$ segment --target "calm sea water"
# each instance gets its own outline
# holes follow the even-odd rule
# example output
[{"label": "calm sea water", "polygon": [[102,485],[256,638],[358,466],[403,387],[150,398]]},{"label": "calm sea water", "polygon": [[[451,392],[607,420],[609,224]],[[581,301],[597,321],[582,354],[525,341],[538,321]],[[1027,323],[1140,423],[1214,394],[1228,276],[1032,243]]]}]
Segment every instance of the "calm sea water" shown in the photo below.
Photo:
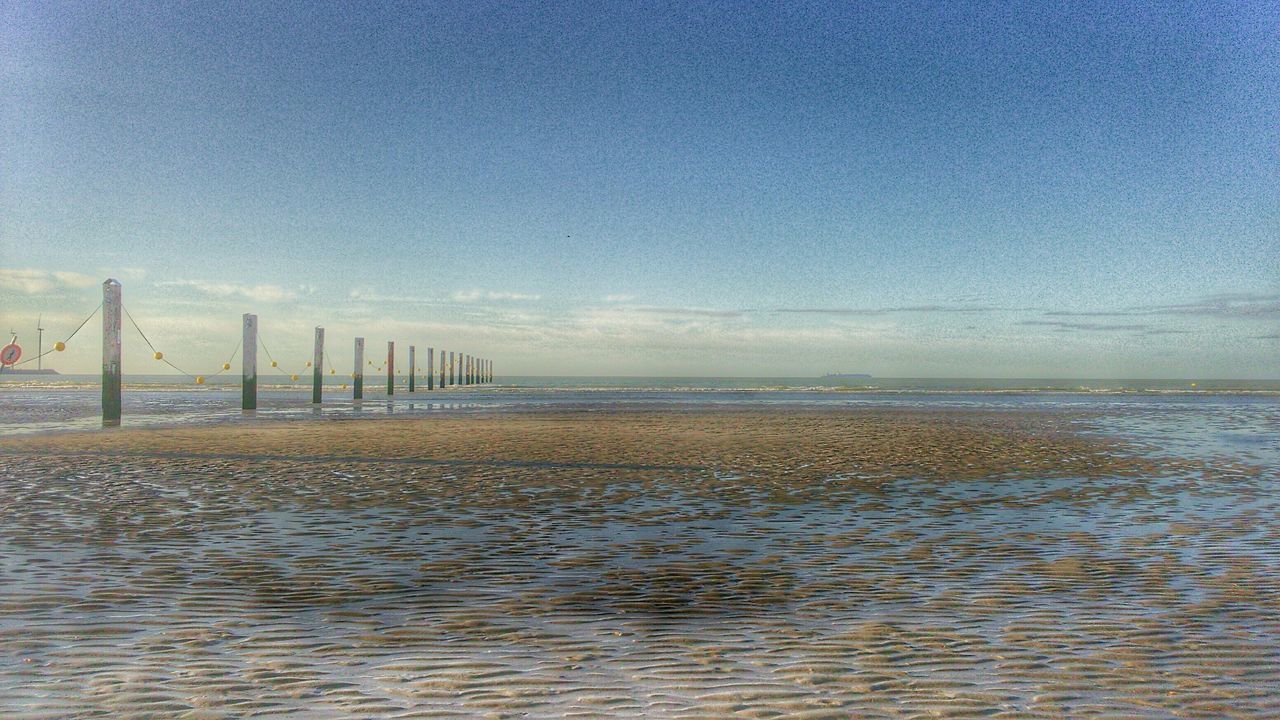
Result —
[{"label": "calm sea water", "polygon": [[[403,378],[392,396],[386,394],[385,380],[366,375],[365,400],[355,403],[345,377],[327,376],[323,405],[311,405],[310,380],[262,377],[257,412],[241,412],[238,376],[216,376],[200,386],[178,375],[126,376],[123,394],[124,426],[250,422],[256,419],[350,419],[366,417],[537,411],[551,409],[588,411],[628,409],[835,407],[893,407],[1062,412],[1090,416],[1089,427],[1131,437],[1183,456],[1239,453],[1272,466],[1280,465],[1280,381],[1182,380],[982,379],[880,379],[613,377],[501,377],[492,385],[426,391],[422,378],[411,395]],[[43,376],[0,376],[0,435],[100,428],[100,387],[96,375]]]}]

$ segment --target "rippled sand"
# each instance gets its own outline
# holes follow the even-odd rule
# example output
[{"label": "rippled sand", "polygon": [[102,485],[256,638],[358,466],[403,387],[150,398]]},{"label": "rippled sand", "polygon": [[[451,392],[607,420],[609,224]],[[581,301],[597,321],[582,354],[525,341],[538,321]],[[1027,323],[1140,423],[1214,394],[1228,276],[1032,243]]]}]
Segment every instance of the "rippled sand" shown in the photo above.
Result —
[{"label": "rippled sand", "polygon": [[1225,457],[1178,460],[1079,433],[1066,415],[870,410],[836,411],[575,413],[440,419],[295,423],[24,437],[0,441],[0,707],[3,717],[728,717],[1280,717],[1280,496],[1276,469]]}]

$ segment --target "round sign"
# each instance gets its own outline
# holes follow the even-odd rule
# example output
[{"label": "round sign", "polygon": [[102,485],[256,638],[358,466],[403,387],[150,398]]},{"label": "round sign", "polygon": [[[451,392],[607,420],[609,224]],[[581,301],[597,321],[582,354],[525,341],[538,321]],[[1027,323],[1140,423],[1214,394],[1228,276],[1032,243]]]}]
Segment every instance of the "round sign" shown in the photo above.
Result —
[{"label": "round sign", "polygon": [[14,365],[20,359],[22,352],[21,348],[15,343],[11,343],[0,349],[0,364],[7,365]]}]

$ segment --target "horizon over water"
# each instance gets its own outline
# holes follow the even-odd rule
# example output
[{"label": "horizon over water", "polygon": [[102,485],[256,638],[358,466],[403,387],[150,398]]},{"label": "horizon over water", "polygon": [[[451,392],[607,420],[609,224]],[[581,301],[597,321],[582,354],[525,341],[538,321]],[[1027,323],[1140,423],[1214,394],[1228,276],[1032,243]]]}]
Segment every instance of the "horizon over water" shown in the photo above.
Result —
[{"label": "horizon over water", "polygon": [[[1005,377],[896,377],[840,378],[804,376],[693,375],[498,375],[493,383],[469,386],[449,385],[450,390],[504,389],[509,390],[681,390],[882,392],[1101,392],[1280,393],[1280,378],[1209,378]],[[124,384],[210,391],[240,384],[240,374],[235,370],[221,374],[205,376],[204,387],[196,386],[192,377],[175,374],[125,373]],[[33,375],[0,373],[0,387],[65,388],[100,384],[100,374]],[[299,373],[297,381],[291,380],[288,373],[258,372],[259,388],[311,390],[311,372]],[[350,371],[322,376],[325,388],[351,384]],[[385,373],[365,372],[366,394],[385,386]],[[427,372],[414,375],[420,390],[426,391]],[[396,388],[407,387],[408,376],[397,372]]]},{"label": "horizon over water", "polygon": [[[412,417],[558,411],[595,412],[638,410],[746,410],[872,408],[1007,410],[1141,416],[1156,412],[1188,412],[1198,416],[1255,416],[1247,424],[1263,432],[1273,424],[1280,398],[1280,380],[1147,379],[891,378],[843,379],[759,377],[498,376],[495,384],[426,389],[425,375],[419,376],[416,392],[407,392],[407,377],[398,377],[394,396],[386,396],[385,374],[365,374],[365,399],[355,402],[346,374],[325,375],[324,402],[319,406],[311,404],[311,375],[290,381],[288,376],[259,374],[258,410],[240,411],[239,374],[209,376],[203,386],[179,375],[125,375],[123,389],[124,427],[225,424],[278,420],[347,420],[393,416]],[[0,435],[100,429],[100,378],[96,375],[29,376],[0,374],[0,398],[4,398],[7,412],[0,416]]]}]

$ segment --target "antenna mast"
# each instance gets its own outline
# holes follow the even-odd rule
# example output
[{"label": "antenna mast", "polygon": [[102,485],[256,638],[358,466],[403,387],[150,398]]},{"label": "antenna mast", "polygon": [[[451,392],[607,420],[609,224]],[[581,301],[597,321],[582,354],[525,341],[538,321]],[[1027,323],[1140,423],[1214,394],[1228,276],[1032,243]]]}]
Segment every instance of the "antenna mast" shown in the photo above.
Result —
[{"label": "antenna mast", "polygon": [[37,356],[38,370],[42,368],[42,357],[43,353],[42,348],[42,340],[44,328],[42,326],[42,314],[38,316],[37,328],[38,332],[38,345]]}]

